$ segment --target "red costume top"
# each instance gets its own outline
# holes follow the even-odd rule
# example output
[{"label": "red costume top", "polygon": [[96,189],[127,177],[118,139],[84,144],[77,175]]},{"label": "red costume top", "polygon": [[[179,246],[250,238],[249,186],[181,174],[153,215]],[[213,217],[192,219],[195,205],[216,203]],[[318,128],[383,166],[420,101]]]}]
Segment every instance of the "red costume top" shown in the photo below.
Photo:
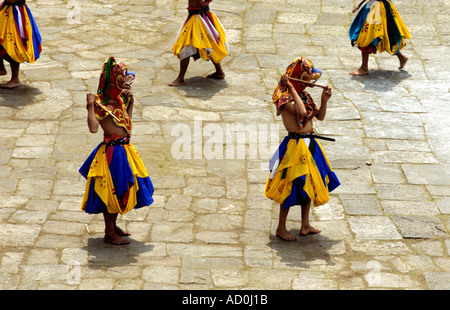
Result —
[{"label": "red costume top", "polygon": [[[113,101],[103,104],[108,110],[112,112],[112,114],[116,116],[116,118],[112,117],[113,121],[117,126],[122,127],[127,131],[130,135],[132,131],[132,121],[130,117],[127,112],[127,109],[130,101],[126,96],[121,95]],[[109,116],[108,112],[96,105],[95,110],[95,114],[97,119],[102,120]],[[101,104],[105,97],[97,94],[97,103]]]}]

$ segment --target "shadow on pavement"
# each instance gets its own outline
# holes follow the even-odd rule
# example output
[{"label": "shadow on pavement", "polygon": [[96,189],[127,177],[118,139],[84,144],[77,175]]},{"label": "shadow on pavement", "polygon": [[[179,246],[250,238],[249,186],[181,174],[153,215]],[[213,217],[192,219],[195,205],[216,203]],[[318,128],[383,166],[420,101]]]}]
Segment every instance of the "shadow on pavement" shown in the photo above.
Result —
[{"label": "shadow on pavement", "polygon": [[274,260],[289,266],[293,266],[308,269],[312,266],[325,265],[330,266],[334,266],[335,264],[330,257],[329,251],[334,248],[334,246],[342,242],[341,240],[333,240],[320,235],[298,236],[298,230],[293,230],[289,232],[297,237],[297,241],[286,241],[281,239],[274,235],[269,236],[271,241],[267,244],[280,259],[278,260],[274,256]]},{"label": "shadow on pavement", "polygon": [[88,252],[88,265],[90,269],[99,269],[104,266],[112,267],[117,266],[124,266],[138,262],[135,257],[141,254],[151,252],[155,246],[143,242],[137,241],[131,238],[127,238],[130,242],[130,244],[124,245],[114,245],[103,242],[103,237],[99,238],[90,237],[88,241],[87,245],[81,249]]},{"label": "shadow on pavement", "polygon": [[370,90],[380,92],[385,92],[394,90],[396,86],[404,80],[409,79],[412,75],[404,70],[393,71],[385,70],[370,70],[369,74],[361,76],[352,76],[351,79],[362,84],[365,90]]},{"label": "shadow on pavement", "polygon": [[177,86],[178,90],[184,92],[186,97],[195,97],[204,99],[208,99],[212,97],[223,89],[227,88],[228,86],[226,79],[221,80],[217,80],[209,78],[196,76],[197,77],[193,77],[185,79],[185,84]]},{"label": "shadow on pavement", "polygon": [[19,107],[26,106],[30,104],[34,101],[35,97],[42,93],[38,88],[36,88],[23,84],[16,88],[8,89],[0,88],[0,106],[4,106],[13,108],[18,109]]}]

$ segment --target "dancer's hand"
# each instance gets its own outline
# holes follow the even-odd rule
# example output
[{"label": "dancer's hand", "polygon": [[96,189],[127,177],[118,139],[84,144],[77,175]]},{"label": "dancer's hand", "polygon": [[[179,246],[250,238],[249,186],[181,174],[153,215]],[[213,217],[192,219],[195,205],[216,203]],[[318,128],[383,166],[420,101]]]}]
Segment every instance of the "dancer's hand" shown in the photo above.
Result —
[{"label": "dancer's hand", "polygon": [[88,93],[86,99],[87,103],[86,105],[86,109],[90,109],[88,108],[93,107],[96,99],[96,96],[94,94],[90,93]]},{"label": "dancer's hand", "polygon": [[292,87],[292,83],[289,81],[288,74],[284,74],[284,76],[283,74],[281,78],[280,82],[281,80],[281,85],[283,86]]},{"label": "dancer's hand", "polygon": [[332,91],[330,87],[326,86],[323,90],[321,100],[322,98],[322,103],[326,102],[330,99],[332,95]]}]

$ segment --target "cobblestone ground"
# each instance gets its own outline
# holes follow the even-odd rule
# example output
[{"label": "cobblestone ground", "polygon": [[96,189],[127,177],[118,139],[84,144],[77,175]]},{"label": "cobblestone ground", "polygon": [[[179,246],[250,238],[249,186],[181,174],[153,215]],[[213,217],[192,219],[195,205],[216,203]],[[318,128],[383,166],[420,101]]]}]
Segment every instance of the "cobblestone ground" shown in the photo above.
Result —
[{"label": "cobblestone ground", "polygon": [[[450,6],[447,1],[393,1],[413,36],[403,51],[409,60],[404,71],[398,71],[398,58],[383,54],[370,57],[370,75],[353,78],[348,73],[360,66],[360,52],[350,45],[347,33],[353,17],[351,11],[360,1],[339,0],[274,0],[214,0],[211,6],[226,28],[230,45],[230,55],[222,62],[227,78],[223,81],[206,80],[205,76],[213,71],[213,65],[203,61],[191,62],[185,85],[177,88],[167,86],[177,75],[179,62],[170,52],[175,36],[186,15],[187,1],[163,0],[80,0],[75,1],[39,0],[28,2],[43,36],[43,56],[34,64],[21,65],[22,87],[0,91],[0,288],[9,290],[40,289],[361,289],[450,289],[450,241],[448,237],[450,198],[449,61],[450,29],[447,22]],[[284,242],[274,236],[278,218],[278,205],[264,197],[268,160],[284,134],[280,118],[275,115],[270,96],[287,64],[297,56],[309,57],[325,73],[319,82],[333,88],[326,121],[315,124],[318,133],[335,137],[337,142],[321,142],[342,184],[333,194],[330,203],[312,210],[311,223],[321,229],[322,234],[299,238],[294,242]],[[90,134],[86,124],[85,93],[96,91],[100,67],[109,56],[114,56],[136,72],[133,143],[141,155],[156,188],[154,205],[120,216],[118,222],[132,233],[129,246],[113,246],[103,243],[103,218],[79,211],[86,181],[76,171],[102,138],[101,134]],[[288,229],[297,235],[300,226],[300,210],[296,208],[289,214]],[[191,153],[181,153],[177,147],[182,138],[188,138]],[[239,137],[252,136],[245,141],[247,153],[242,155]],[[318,100],[321,90],[311,89],[311,95]]]}]

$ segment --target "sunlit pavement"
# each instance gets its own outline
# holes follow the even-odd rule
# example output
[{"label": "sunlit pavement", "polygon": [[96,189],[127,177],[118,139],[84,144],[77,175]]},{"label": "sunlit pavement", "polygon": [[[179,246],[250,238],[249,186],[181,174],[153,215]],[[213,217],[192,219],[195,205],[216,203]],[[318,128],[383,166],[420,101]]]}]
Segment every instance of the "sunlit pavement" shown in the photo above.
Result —
[{"label": "sunlit pavement", "polygon": [[[359,50],[351,46],[347,33],[353,17],[351,11],[360,1],[324,0],[312,5],[310,0],[216,0],[210,5],[227,31],[230,53],[222,64],[226,74],[225,81],[204,78],[215,69],[212,64],[201,60],[190,64],[184,85],[176,88],[167,86],[177,76],[179,63],[171,51],[177,31],[186,17],[187,1],[164,0],[72,1],[36,0],[29,3],[43,38],[43,52],[37,63],[21,65],[21,87],[0,92],[0,289],[16,290],[55,289],[294,289],[450,289],[450,245],[448,234],[450,205],[449,52],[448,2],[440,1],[394,1],[412,36],[403,51],[409,59],[404,70],[398,71],[398,59],[385,53],[370,57],[370,75],[352,78],[349,73],[359,67],[361,59]],[[312,209],[311,222],[323,232],[287,242],[275,237],[279,206],[263,196],[269,159],[286,133],[271,101],[274,88],[289,62],[300,55],[309,58],[324,72],[318,83],[334,88],[325,121],[314,123],[318,133],[335,138],[336,142],[320,141],[341,183],[326,205]],[[89,215],[79,210],[86,183],[77,170],[102,138],[102,133],[90,134],[86,122],[86,92],[96,92],[101,65],[110,55],[125,63],[136,73],[133,142],[149,172],[155,187],[154,204],[119,217],[119,224],[132,233],[129,246],[113,246],[103,242],[104,223],[101,215]],[[300,226],[300,207],[293,207],[288,217],[288,229],[297,236]],[[313,88],[309,93],[320,103],[321,89]]]}]

